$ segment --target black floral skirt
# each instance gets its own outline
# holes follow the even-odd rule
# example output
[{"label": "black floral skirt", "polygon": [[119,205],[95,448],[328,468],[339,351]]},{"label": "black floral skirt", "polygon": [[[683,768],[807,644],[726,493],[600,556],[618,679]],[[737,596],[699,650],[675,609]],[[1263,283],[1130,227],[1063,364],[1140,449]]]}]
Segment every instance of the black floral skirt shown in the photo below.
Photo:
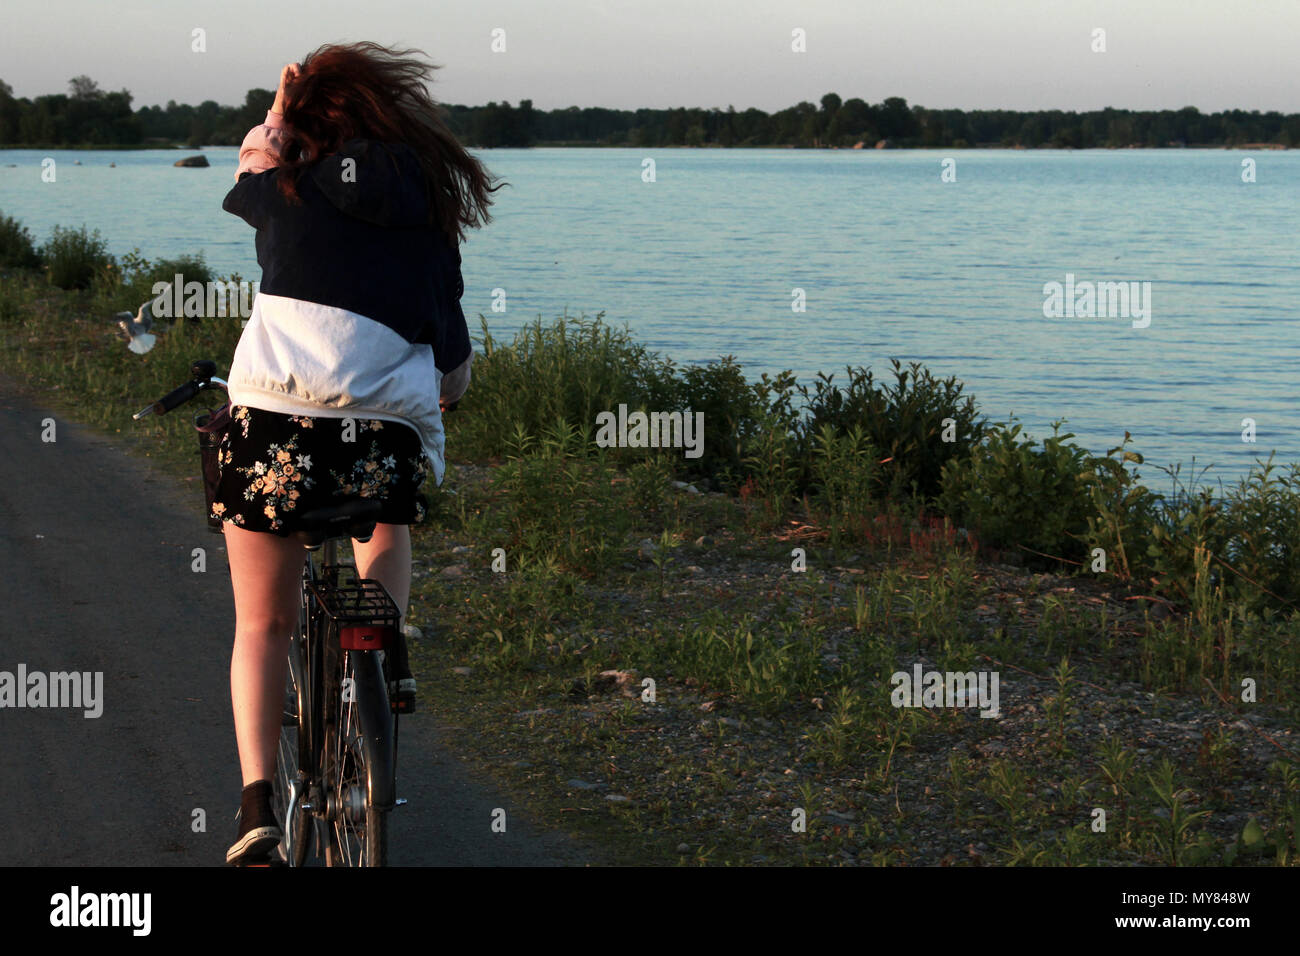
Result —
[{"label": "black floral skirt", "polygon": [[345,418],[287,415],[241,405],[231,407],[231,425],[222,438],[217,457],[221,470],[212,506],[212,517],[248,530],[269,532],[285,536],[296,530],[295,515],[358,498],[377,498],[384,503],[378,521],[390,524],[417,524],[423,521],[429,504],[419,490],[431,468],[415,428],[394,421],[351,419],[350,436],[345,434]]}]

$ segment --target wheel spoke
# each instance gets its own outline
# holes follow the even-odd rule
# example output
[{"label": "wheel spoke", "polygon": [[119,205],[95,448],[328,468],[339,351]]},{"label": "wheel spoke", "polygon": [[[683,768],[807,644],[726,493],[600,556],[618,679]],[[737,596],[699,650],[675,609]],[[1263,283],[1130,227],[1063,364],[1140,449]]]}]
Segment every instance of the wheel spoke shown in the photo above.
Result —
[{"label": "wheel spoke", "polygon": [[[333,822],[335,844],[343,862],[349,866],[363,866],[370,862],[366,857],[366,825],[374,811],[368,807],[365,797],[366,790],[363,777],[365,762],[356,696],[355,660],[351,652],[342,651],[344,680],[351,680],[351,699],[341,699],[336,727],[333,737],[331,782],[337,809]],[[359,814],[362,820],[354,819]]]}]

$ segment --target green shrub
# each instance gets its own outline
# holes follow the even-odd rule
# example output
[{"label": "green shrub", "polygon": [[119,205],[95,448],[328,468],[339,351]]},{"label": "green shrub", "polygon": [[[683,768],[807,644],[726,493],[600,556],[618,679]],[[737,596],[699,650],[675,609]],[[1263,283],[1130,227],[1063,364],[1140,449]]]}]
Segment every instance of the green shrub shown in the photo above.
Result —
[{"label": "green shrub", "polygon": [[[1198,487],[1198,480],[1182,481],[1181,465],[1165,469],[1173,483],[1173,492],[1162,499],[1149,525],[1142,571],[1134,575],[1151,584],[1155,591],[1177,602],[1190,603],[1199,577],[1203,573],[1199,563],[1203,553],[1215,554],[1223,551],[1226,540],[1221,504],[1209,487]],[[1222,574],[1217,565],[1212,569],[1216,579]]]},{"label": "green shrub", "polygon": [[[181,275],[182,285],[195,281],[206,284],[215,280],[215,276],[206,264],[202,253],[151,261],[140,255],[140,250],[136,248],[97,274],[92,288],[102,307],[109,312],[128,311],[135,313],[143,303],[155,298],[154,288],[157,283],[174,284],[176,275]],[[229,314],[233,314],[233,306],[227,304]]]},{"label": "green shrub", "polygon": [[[1055,557],[1078,561],[1084,557],[1082,543],[1092,511],[1086,478],[1093,470],[1093,460],[1083,448],[1068,441],[1074,434],[1059,434],[1060,421],[1053,423],[1053,435],[1039,444],[1028,438],[1020,438],[1021,425],[1008,423],[991,428],[968,457],[953,459],[944,465],[939,505],[942,511],[976,532],[981,545],[1001,549],[1021,547]],[[1031,556],[1028,563],[1041,564],[1041,556]]]},{"label": "green shrub", "polygon": [[0,217],[0,267],[37,268],[40,264],[40,258],[30,233],[17,219],[10,217]]},{"label": "green shrub", "polygon": [[799,487],[799,476],[802,466],[796,441],[789,431],[784,416],[773,410],[764,413],[756,424],[756,433],[746,447],[748,452],[742,464],[747,476],[740,490],[743,497],[752,497],[762,503],[768,518],[775,520],[782,517],[793,500]]},{"label": "green shrub", "polygon": [[726,474],[737,474],[742,470],[746,450],[755,438],[766,407],[762,390],[746,381],[743,371],[733,357],[727,356],[717,361],[701,365],[686,366],[676,380],[672,408],[704,413],[703,455],[696,459],[682,458],[681,473],[721,479]]},{"label": "green shrub", "polygon": [[[1162,498],[1140,482],[1138,471],[1126,468],[1127,464],[1142,465],[1144,460],[1140,454],[1127,448],[1132,437],[1127,432],[1121,445],[1111,449],[1103,457],[1093,458],[1093,471],[1082,476],[1093,513],[1088,516],[1085,539],[1088,549],[1101,548],[1105,553],[1107,571],[1127,580],[1146,577],[1152,570],[1148,553],[1149,541],[1161,513]],[[1091,555],[1086,564],[1091,568]]]},{"label": "green shrub", "polygon": [[[928,502],[939,494],[941,473],[946,463],[966,457],[984,434],[985,422],[978,416],[974,398],[962,395],[963,385],[954,377],[937,379],[917,361],[905,368],[893,358],[893,383],[879,383],[868,368],[849,368],[847,388],[835,387],[833,377],[819,373],[811,391],[805,386],[799,387],[808,405],[799,433],[804,462],[810,462],[817,437],[828,424],[837,435],[846,435],[856,426],[862,428],[870,445],[881,455],[874,483],[877,496],[900,499],[914,495]],[[806,470],[800,483],[806,486],[812,477]],[[946,436],[944,420],[952,420]]]},{"label": "green shrub", "polygon": [[145,262],[131,277],[131,284],[148,296],[152,296],[155,284],[162,282],[173,285],[176,275],[181,275],[184,284],[195,281],[205,284],[214,280],[214,275],[205,262],[202,252],[192,255],[184,255],[174,258],[157,260],[152,263]]},{"label": "green shrub", "polygon": [[1260,463],[1227,494],[1223,503],[1223,536],[1226,540],[1220,555],[1237,573],[1225,572],[1225,589],[1252,604],[1268,601],[1268,592],[1292,604],[1300,601],[1300,464],[1292,463],[1286,472],[1279,472],[1271,454],[1267,463]]},{"label": "green shrub", "polygon": [[829,530],[832,547],[838,547],[846,531],[851,537],[855,530],[862,528],[865,517],[873,512],[873,488],[876,482],[879,454],[867,438],[862,424],[854,425],[848,434],[838,435],[830,423],[826,423],[815,437],[812,470],[817,507]]},{"label": "green shrub", "polygon": [[61,289],[88,289],[94,280],[114,265],[112,257],[107,252],[107,245],[97,230],[89,234],[84,226],[76,230],[55,225],[51,237],[41,250],[49,281]]},{"label": "green shrub", "polygon": [[603,324],[603,311],[595,319],[563,317],[546,327],[540,319],[520,330],[506,347],[492,337],[482,316],[481,354],[475,358],[471,387],[459,407],[467,414],[450,416],[447,424],[457,453],[471,458],[502,456],[515,427],[534,440],[559,419],[580,428],[585,443],[593,439],[597,412],[616,411],[620,403],[630,408],[668,409],[673,390],[671,365],[633,341],[628,332]]},{"label": "green shrub", "polygon": [[[1270,460],[1256,464],[1248,475],[1216,496],[1211,488],[1180,482],[1177,469],[1168,470],[1174,480],[1174,492],[1155,512],[1148,526],[1144,573],[1160,593],[1183,604],[1193,603],[1197,582],[1205,578],[1204,586],[1222,588],[1225,600],[1255,609],[1300,601],[1300,465],[1293,464],[1283,473]],[[1207,569],[1198,568],[1198,560],[1209,560]]]}]

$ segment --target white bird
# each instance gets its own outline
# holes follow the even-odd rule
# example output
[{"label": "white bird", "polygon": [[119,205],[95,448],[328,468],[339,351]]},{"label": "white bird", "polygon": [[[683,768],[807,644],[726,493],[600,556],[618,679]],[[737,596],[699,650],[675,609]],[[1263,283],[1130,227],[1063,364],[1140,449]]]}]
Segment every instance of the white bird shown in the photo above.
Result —
[{"label": "white bird", "polygon": [[[127,310],[116,314],[119,329],[125,334],[130,350],[138,354],[144,354],[151,350],[156,341],[156,336],[150,332],[155,327],[153,307],[155,300],[151,299],[141,305],[134,317]],[[158,326],[157,330],[161,332],[166,330],[166,326]]]}]

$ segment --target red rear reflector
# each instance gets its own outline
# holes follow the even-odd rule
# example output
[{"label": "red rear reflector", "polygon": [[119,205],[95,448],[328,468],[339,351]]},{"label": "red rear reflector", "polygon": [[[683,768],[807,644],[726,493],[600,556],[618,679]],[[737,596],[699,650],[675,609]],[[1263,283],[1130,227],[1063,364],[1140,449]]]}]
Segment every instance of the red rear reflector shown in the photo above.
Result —
[{"label": "red rear reflector", "polygon": [[377,650],[386,648],[389,644],[389,634],[393,629],[391,625],[384,625],[351,625],[343,626],[340,630],[340,647],[345,650]]}]

